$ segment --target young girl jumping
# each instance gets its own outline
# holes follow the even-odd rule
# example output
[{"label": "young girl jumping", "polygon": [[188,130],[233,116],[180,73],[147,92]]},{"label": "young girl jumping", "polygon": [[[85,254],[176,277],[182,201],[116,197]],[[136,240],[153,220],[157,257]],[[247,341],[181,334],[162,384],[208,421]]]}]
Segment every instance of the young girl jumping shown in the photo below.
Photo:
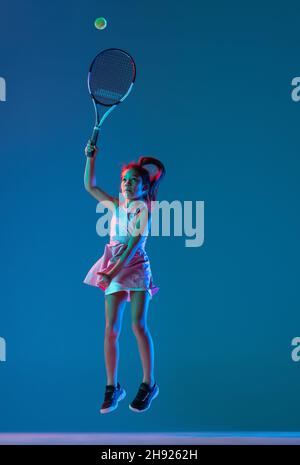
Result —
[{"label": "young girl jumping", "polygon": [[84,177],[85,188],[96,199],[112,211],[112,215],[110,227],[110,242],[105,245],[104,253],[98,261],[90,269],[83,282],[98,287],[104,291],[106,323],[105,327],[104,350],[107,379],[104,400],[100,409],[100,413],[108,413],[116,409],[120,400],[124,399],[126,393],[118,381],[119,338],[126,301],[131,302],[132,328],[137,340],[143,371],[143,380],[133,401],[128,405],[133,412],[144,412],[150,407],[152,400],[159,394],[159,388],[154,377],[154,350],[152,338],[147,325],[147,314],[150,301],[159,288],[153,284],[150,262],[145,250],[145,246],[151,222],[151,202],[156,200],[159,184],[165,174],[165,166],[158,160],[151,157],[140,157],[138,161],[123,165],[121,171],[121,184],[120,188],[124,201],[116,197],[112,197],[96,186],[95,167],[95,162],[98,149],[88,143],[85,149],[85,155],[95,149],[93,158],[87,156]]}]

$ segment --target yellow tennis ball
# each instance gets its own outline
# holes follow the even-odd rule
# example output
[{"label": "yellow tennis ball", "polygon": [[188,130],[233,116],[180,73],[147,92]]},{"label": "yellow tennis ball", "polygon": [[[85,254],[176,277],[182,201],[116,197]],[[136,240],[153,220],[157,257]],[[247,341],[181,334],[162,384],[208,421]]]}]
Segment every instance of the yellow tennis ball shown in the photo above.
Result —
[{"label": "yellow tennis ball", "polygon": [[97,29],[102,30],[106,28],[107,24],[107,22],[105,18],[104,17],[100,17],[95,20],[94,24]]}]

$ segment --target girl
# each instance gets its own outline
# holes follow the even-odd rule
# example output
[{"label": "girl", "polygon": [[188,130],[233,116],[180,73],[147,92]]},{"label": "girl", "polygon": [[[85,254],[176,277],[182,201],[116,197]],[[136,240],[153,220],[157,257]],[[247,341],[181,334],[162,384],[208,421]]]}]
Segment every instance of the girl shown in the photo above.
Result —
[{"label": "girl", "polygon": [[165,174],[164,165],[157,159],[150,157],[140,157],[138,162],[132,162],[122,167],[121,174],[121,191],[124,201],[116,197],[112,197],[96,186],[95,169],[95,162],[98,149],[87,143],[85,154],[95,149],[93,158],[87,156],[84,178],[85,188],[94,197],[112,211],[112,217],[110,227],[110,241],[105,247],[103,256],[91,267],[83,282],[87,284],[99,287],[104,291],[106,324],[105,329],[104,349],[107,380],[104,399],[100,412],[107,413],[116,409],[120,400],[124,399],[126,393],[117,380],[117,375],[119,356],[119,346],[118,341],[121,329],[124,309],[127,301],[131,301],[132,323],[132,328],[137,340],[143,371],[143,380],[140,385],[136,396],[128,407],[135,412],[143,412],[149,408],[153,399],[158,395],[159,389],[154,377],[154,351],[152,338],[147,325],[147,315],[150,299],[160,289],[153,284],[151,269],[149,259],[145,250],[145,246],[151,222],[151,201],[155,201],[159,184]]}]

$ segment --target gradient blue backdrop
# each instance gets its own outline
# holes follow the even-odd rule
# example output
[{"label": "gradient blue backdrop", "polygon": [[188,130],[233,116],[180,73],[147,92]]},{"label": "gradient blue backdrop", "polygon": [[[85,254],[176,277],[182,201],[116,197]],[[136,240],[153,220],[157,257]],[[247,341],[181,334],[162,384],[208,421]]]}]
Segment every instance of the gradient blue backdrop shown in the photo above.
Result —
[{"label": "gradient blue backdrop", "polygon": [[[1,300],[0,335],[7,340],[7,363],[0,363],[0,431],[140,431],[299,430],[299,386],[300,364],[291,360],[291,338],[300,335],[299,298],[299,130],[300,104],[291,100],[291,79],[300,74],[299,47],[299,2],[185,1],[69,1],[6,0],[1,3],[0,73],[7,81],[7,101],[0,103],[1,133]],[[150,411],[140,417],[127,408],[143,377],[137,347],[130,325],[130,308],[127,304],[120,341],[119,379],[129,395],[114,414],[101,416],[98,412],[106,381],[103,351],[104,322],[104,293],[81,282],[90,267],[101,256],[107,239],[96,235],[97,203],[83,188],[85,158],[83,150],[95,120],[86,82],[89,63],[99,50],[117,46],[131,52],[137,63],[136,87],[126,102],[104,123],[97,165],[97,185],[117,196],[121,165],[141,155],[152,155],[164,161],[168,173],[159,191],[159,200],[205,200],[205,242],[201,248],[186,248],[182,237],[149,237],[147,247],[154,279],[160,290],[150,303],[149,324],[155,346],[155,376],[161,390]],[[97,31],[92,24],[97,16],[106,16],[109,25],[105,31]]]}]

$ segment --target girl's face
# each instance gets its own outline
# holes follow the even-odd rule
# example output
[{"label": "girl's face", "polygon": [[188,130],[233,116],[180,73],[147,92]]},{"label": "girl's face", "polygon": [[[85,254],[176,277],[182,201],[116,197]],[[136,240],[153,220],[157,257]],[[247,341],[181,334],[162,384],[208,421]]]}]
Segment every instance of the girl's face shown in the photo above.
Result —
[{"label": "girl's face", "polygon": [[121,182],[121,191],[123,195],[126,199],[138,199],[148,191],[148,186],[143,186],[142,177],[133,169],[129,169],[122,173]]}]

